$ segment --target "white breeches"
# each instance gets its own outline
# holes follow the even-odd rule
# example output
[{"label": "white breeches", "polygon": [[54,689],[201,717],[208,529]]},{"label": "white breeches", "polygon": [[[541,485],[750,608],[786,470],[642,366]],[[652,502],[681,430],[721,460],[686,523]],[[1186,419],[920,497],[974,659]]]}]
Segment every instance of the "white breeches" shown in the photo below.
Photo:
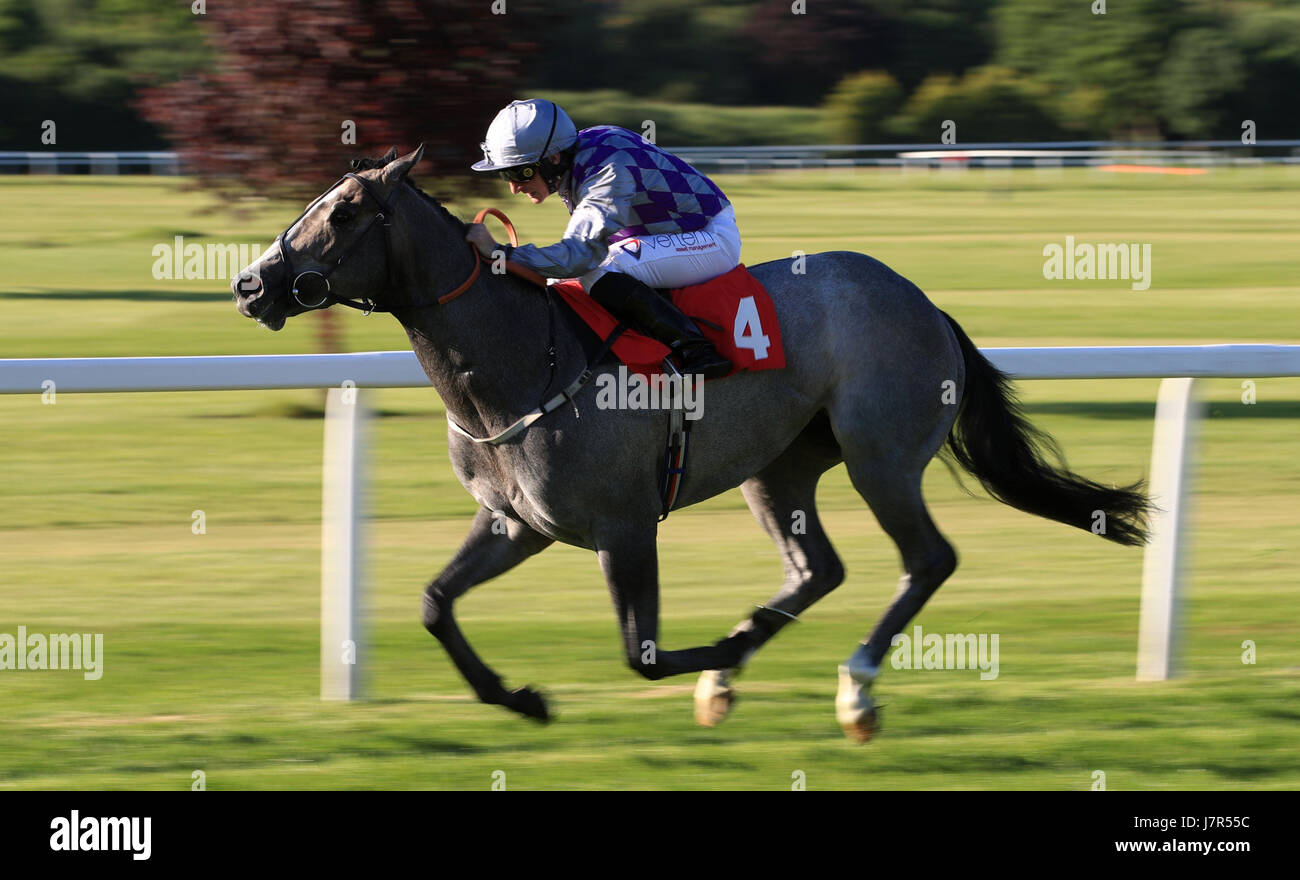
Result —
[{"label": "white breeches", "polygon": [[605,260],[596,268],[580,278],[584,290],[590,291],[592,285],[607,272],[623,272],[655,288],[677,288],[704,282],[730,271],[739,264],[741,243],[733,207],[728,205],[702,229],[694,232],[638,236],[620,241],[611,246]]}]

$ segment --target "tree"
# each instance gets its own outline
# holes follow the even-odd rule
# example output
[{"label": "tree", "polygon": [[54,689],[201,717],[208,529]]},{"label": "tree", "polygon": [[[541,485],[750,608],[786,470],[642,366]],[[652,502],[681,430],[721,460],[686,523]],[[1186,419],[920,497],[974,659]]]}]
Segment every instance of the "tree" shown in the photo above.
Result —
[{"label": "tree", "polygon": [[[1217,132],[1224,134],[1218,127],[1230,109],[1228,98],[1238,91],[1244,79],[1241,56],[1234,45],[1217,31],[1205,27],[1180,32],[1174,39],[1170,53],[1162,66],[1158,83],[1162,100],[1162,115],[1174,132],[1191,137],[1212,137]],[[1238,131],[1227,132],[1235,137]]]},{"label": "tree", "polygon": [[530,38],[546,17],[526,0],[468,4],[438,0],[313,0],[286,7],[263,0],[225,0],[207,5],[202,27],[215,56],[215,68],[145,92],[142,110],[166,131],[205,187],[225,192],[256,190],[259,195],[311,196],[344,170],[349,159],[425,142],[427,167],[443,180],[441,191],[471,185],[468,165],[481,156],[478,146],[492,116],[512,99],[522,63],[538,47]]},{"label": "tree", "polygon": [[886,16],[865,0],[846,0],[842,2],[807,2],[796,6],[788,0],[762,0],[741,35],[757,47],[750,76],[763,103],[816,106],[846,71],[885,67],[882,61],[891,57],[891,25]]},{"label": "tree", "polygon": [[1104,14],[1096,7],[1080,0],[1004,0],[997,9],[998,39],[997,63],[1050,85],[1058,116],[1066,118],[1077,128],[1093,135],[1158,134],[1160,100],[1155,84],[1171,36],[1184,24],[1188,13],[1185,0],[1129,0],[1109,3]]},{"label": "tree", "polygon": [[827,99],[825,107],[834,130],[834,136],[837,143],[855,144],[880,142],[888,138],[886,123],[898,110],[905,96],[897,81],[887,74],[875,70],[848,75],[838,84]]},{"label": "tree", "polygon": [[[166,148],[166,143],[159,132],[139,118],[130,106],[138,80],[145,75],[163,81],[206,64],[206,51],[187,4],[160,4],[154,0],[0,0],[0,149],[124,150]],[[58,138],[52,142],[41,140],[43,120],[56,122]]]},{"label": "tree", "polygon": [[1257,124],[1259,139],[1285,139],[1300,136],[1300,9],[1288,3],[1276,3],[1274,9],[1263,3],[1230,8],[1231,25],[1229,29],[1244,65],[1244,82],[1232,101],[1235,117],[1224,122],[1223,136],[1240,136],[1242,121],[1249,119]]},{"label": "tree", "polygon": [[968,70],[991,62],[995,48],[992,15],[996,0],[893,0],[888,3],[878,0],[877,4],[893,21],[890,42],[892,58],[884,65],[870,64],[882,67],[899,81],[906,91],[912,91],[927,77],[943,73],[959,75]]},{"label": "tree", "polygon": [[1052,111],[1047,89],[1040,84],[1004,68],[986,67],[970,71],[959,81],[949,77],[933,77],[925,81],[909,99],[902,113],[888,123],[890,130],[924,142],[938,142],[947,119],[955,123],[958,142],[1034,141],[1049,140],[1060,136],[1060,128]]}]

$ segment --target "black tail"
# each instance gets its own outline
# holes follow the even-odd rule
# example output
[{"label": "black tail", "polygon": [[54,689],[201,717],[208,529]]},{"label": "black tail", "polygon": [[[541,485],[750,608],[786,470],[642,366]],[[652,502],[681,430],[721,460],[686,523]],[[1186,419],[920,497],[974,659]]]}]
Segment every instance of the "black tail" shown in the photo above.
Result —
[{"label": "black tail", "polygon": [[944,313],[961,347],[967,373],[958,417],[947,440],[945,453],[978,479],[991,496],[1017,509],[1100,534],[1107,539],[1126,545],[1142,545],[1148,540],[1148,516],[1152,506],[1141,481],[1125,487],[1107,487],[1070,472],[1053,438],[1028,422],[1014,393],[1011,378],[990,363],[951,317]]}]

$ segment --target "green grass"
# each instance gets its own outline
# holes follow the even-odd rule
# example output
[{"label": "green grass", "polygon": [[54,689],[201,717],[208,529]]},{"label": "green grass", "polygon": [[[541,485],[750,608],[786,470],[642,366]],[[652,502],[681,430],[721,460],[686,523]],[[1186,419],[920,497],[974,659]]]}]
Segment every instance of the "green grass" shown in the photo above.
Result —
[{"label": "green grass", "polygon": [[[897,575],[895,552],[838,468],[821,485],[822,515],[850,573],[848,581],[758,655],[743,679],[737,713],[716,731],[693,726],[689,679],[645,683],[622,666],[617,630],[593,555],[557,546],[461,601],[460,620],[479,651],[512,684],[536,683],[548,691],[559,719],[544,728],[475,702],[419,619],[420,589],[460,543],[474,506],[448,465],[441,405],[432,391],[377,390],[370,534],[370,702],[342,705],[318,701],[320,419],[284,415],[319,404],[316,392],[99,395],[0,396],[0,632],[104,632],[105,675],[93,682],[74,672],[0,672],[0,788],[186,788],[201,769],[210,788],[488,788],[501,769],[510,788],[788,788],[797,769],[814,788],[1087,788],[1101,769],[1110,789],[1293,788],[1299,785],[1300,607],[1292,554],[1300,524],[1300,379],[1258,379],[1256,405],[1243,405],[1239,379],[1203,382],[1210,415],[1202,428],[1180,678],[1153,685],[1133,681],[1141,554],[962,493],[941,466],[926,474],[935,519],[959,550],[962,566],[917,619],[926,631],[999,633],[1000,678],[982,682],[975,671],[886,670],[876,693],[885,704],[883,733],[864,749],[846,743],[834,722],[835,667],[885,608]],[[721,179],[740,215],[748,263],[839,247],[869,252],[911,277],[983,345],[1296,342],[1295,254],[1300,251],[1300,172],[1264,168],[1169,179],[1093,172],[926,175],[820,171]],[[312,318],[270,335],[235,314],[222,281],[154,281],[150,248],[180,232],[201,241],[267,242],[299,209],[258,203],[234,220],[170,180],[0,179],[0,357],[84,356],[313,351]],[[778,558],[734,491],[669,518],[661,530],[663,641],[671,648],[714,641],[780,583]],[[1097,479],[1128,480],[1147,472],[1156,381],[1027,382],[1021,387],[1032,418],[1059,438],[1075,468]],[[1151,291],[1131,291],[1126,283],[1044,281],[1041,248],[1069,233],[1080,241],[1150,241],[1156,267]],[[405,348],[405,338],[391,317],[339,315],[350,350]],[[563,209],[549,201],[543,208],[509,207],[526,240],[556,236]],[[206,512],[206,534],[191,533],[192,510]],[[1257,644],[1257,663],[1240,662],[1246,639]]]}]

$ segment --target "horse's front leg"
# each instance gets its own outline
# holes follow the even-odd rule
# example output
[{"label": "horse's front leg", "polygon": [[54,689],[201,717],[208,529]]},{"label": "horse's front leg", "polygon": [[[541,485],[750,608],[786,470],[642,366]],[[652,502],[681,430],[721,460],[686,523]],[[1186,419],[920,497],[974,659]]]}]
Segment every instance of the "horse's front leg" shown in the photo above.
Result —
[{"label": "horse's front leg", "polygon": [[454,619],[452,607],[455,600],[474,586],[501,574],[550,545],[553,540],[512,519],[481,508],[475,516],[473,526],[463,545],[444,569],[426,588],[423,600],[423,621],[427,630],[439,640],[460,672],[482,702],[504,706],[526,716],[542,721],[549,719],[546,703],[540,694],[526,688],[508,692],[503,686],[500,677],[481,660],[470,646]]},{"label": "horse's front leg", "polygon": [[737,666],[749,643],[744,635],[728,637],[713,645],[673,651],[662,650],[658,644],[659,585],[657,569],[656,524],[652,522],[639,528],[630,528],[598,541],[598,557],[603,570],[622,632],[627,663],[632,669],[647,679],[654,680],[673,675]]}]

